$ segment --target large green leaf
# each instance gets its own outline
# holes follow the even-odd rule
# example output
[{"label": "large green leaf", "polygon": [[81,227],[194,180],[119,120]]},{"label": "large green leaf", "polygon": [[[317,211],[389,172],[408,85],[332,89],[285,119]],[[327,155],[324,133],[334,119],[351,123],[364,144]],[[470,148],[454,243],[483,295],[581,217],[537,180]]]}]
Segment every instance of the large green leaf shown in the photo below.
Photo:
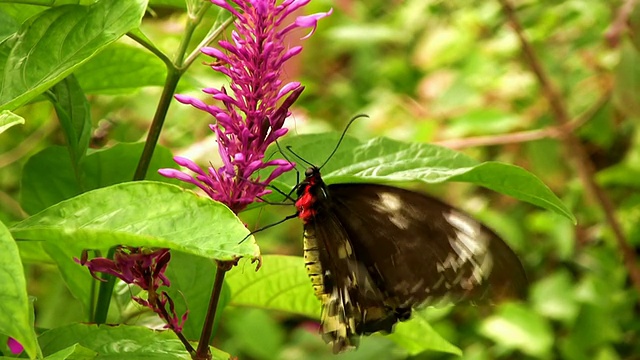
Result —
[{"label": "large green leaf", "polygon": [[[239,266],[226,276],[225,281],[229,286],[231,293],[230,305],[269,309],[298,314],[318,319],[320,315],[320,303],[314,294],[312,287],[304,266],[304,259],[300,257],[275,255],[264,255],[262,259],[262,267],[256,273],[252,264],[247,261],[242,261]],[[439,351],[460,354],[460,350],[448,342],[432,329],[419,312],[412,320],[396,325],[395,334],[389,338],[401,346],[409,353],[416,354],[425,351]]]},{"label": "large green leaf", "polygon": [[101,0],[89,6],[68,5],[51,8],[39,13],[23,23],[18,32],[0,47],[0,68],[1,72],[0,85],[0,109],[12,110],[34,98],[64,78],[106,46],[120,38],[128,31],[138,26],[146,8],[147,0],[113,1]]},{"label": "large green leaf", "polygon": [[[129,181],[133,178],[137,163],[144,147],[144,143],[126,144],[121,143],[107,149],[98,150],[87,155],[81,165],[81,179],[77,178],[73,169],[69,154],[65,148],[57,146],[47,148],[36,154],[29,159],[24,168],[21,186],[21,206],[28,214],[34,214],[63,200],[68,199],[85,191]],[[146,179],[159,181],[166,180],[156,172],[158,168],[176,167],[169,149],[159,146],[155,150],[150,165],[150,171]]]},{"label": "large green leaf", "polygon": [[259,255],[259,250],[252,236],[241,242],[249,232],[239,219],[224,205],[169,184],[145,181],[120,184],[88,192],[57,204],[13,226],[11,230],[15,238],[29,240],[44,240],[66,249],[70,248],[76,250],[78,255],[81,249],[104,249],[121,244],[132,246],[139,246],[175,249],[186,253],[223,260],[229,260],[243,256],[254,257]]},{"label": "large green leaf", "polygon": [[[549,188],[534,175],[519,167],[507,164],[495,162],[481,163],[461,153],[435,145],[419,143],[406,143],[382,137],[363,143],[347,136],[335,154],[323,168],[323,178],[327,183],[364,182],[394,183],[401,182],[418,181],[431,184],[453,181],[470,182],[533,204],[558,213],[576,222],[574,216]],[[300,157],[317,166],[323,164],[337,142],[339,134],[326,133],[291,137],[282,142],[283,146],[289,146]],[[289,173],[278,180],[290,188],[296,185],[296,173]]]},{"label": "large green leaf", "polygon": [[26,352],[33,358],[39,353],[38,347],[30,318],[30,310],[26,286],[26,282],[24,273],[17,246],[14,240],[5,225],[0,222],[0,315],[0,332],[14,338],[22,344]]},{"label": "large green leaf", "polygon": [[305,271],[303,258],[291,256],[265,255],[262,259],[262,266],[259,271],[255,271],[255,265],[247,261],[243,261],[225,276],[225,281],[229,286],[231,293],[230,305],[256,307],[274,310],[278,310],[303,315],[312,318],[320,318],[320,302],[314,295],[310,281]]},{"label": "large green leaf", "polygon": [[[189,354],[173,332],[169,331],[155,331],[144,327],[119,325],[121,326],[75,324],[57,328],[44,332],[38,339],[45,355],[53,354],[77,344],[96,353],[96,358],[105,359],[155,359],[160,360],[191,359]],[[211,349],[215,360],[230,359],[229,355],[217,349]],[[95,357],[82,357],[82,359],[91,359]]]}]

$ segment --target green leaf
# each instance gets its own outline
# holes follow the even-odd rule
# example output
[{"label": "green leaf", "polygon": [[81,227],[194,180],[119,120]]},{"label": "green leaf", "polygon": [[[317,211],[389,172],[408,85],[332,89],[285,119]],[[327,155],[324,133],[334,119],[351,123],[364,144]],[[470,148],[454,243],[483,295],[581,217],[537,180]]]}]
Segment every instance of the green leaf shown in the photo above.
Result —
[{"label": "green leaf", "polygon": [[283,346],[286,337],[284,329],[281,324],[264,310],[257,309],[236,308],[226,314],[225,319],[225,332],[229,334],[238,350],[252,358],[258,360],[270,360],[276,358]]},{"label": "green leaf", "polygon": [[[24,168],[21,186],[21,206],[28,214],[34,214],[48,207],[86,191],[119,183],[130,181],[133,177],[140,155],[144,147],[144,143],[126,144],[121,143],[110,148],[96,151],[87,155],[81,165],[82,178],[80,185],[74,173],[68,151],[64,148],[57,146],[47,148],[31,157],[27,162]],[[175,167],[171,152],[164,147],[156,146],[150,165],[150,171],[147,177],[149,180],[168,181],[157,173],[157,169]]]},{"label": "green leaf", "polygon": [[[304,259],[300,257],[275,255],[264,255],[262,259],[262,267],[257,271],[253,271],[253,266],[247,261],[242,261],[239,266],[226,276],[225,281],[229,286],[231,293],[230,305],[268,309],[303,315],[315,319],[319,319],[321,304],[314,294],[312,287],[304,266]],[[460,350],[448,342],[433,330],[423,317],[419,313],[412,320],[396,325],[395,333],[389,338],[404,348],[411,354],[415,354],[429,350],[459,354]]]},{"label": "green leaf", "polygon": [[77,359],[92,359],[97,357],[98,353],[90,349],[84,347],[78,344],[75,344],[71,346],[58,351],[46,357],[45,360],[54,360]]},{"label": "green leaf", "polygon": [[[173,251],[171,255],[171,260],[166,270],[166,274],[172,285],[165,290],[175,302],[176,312],[180,317],[187,309],[190,313],[183,329],[183,334],[190,340],[198,340],[202,330],[209,303],[217,268],[213,260]],[[220,314],[229,302],[230,298],[230,292],[226,283],[222,289],[217,308],[216,314]],[[222,316],[216,316],[214,326],[215,331]]]},{"label": "green leaf", "polygon": [[524,353],[536,357],[540,357],[544,358],[549,356],[554,340],[553,331],[547,320],[528,308],[521,304],[511,303],[507,303],[500,307],[498,312],[483,321],[479,329],[480,333],[505,347],[513,349],[518,349]]},{"label": "green leaf", "polygon": [[577,220],[571,212],[543,182],[538,178],[524,169],[513,165],[496,162],[485,162],[474,167],[464,173],[452,176],[449,180],[456,181],[469,182],[513,197],[520,200],[533,204],[545,209],[553,211],[569,219],[575,224]]},{"label": "green leaf", "polygon": [[627,187],[635,189],[640,188],[640,182],[637,181],[640,176],[640,168],[635,164],[626,162],[624,163],[619,163],[599,171],[596,175],[596,179],[601,186],[608,187],[616,187],[614,186]]},{"label": "green leaf", "polygon": [[20,254],[21,260],[26,264],[31,264],[35,263],[42,264],[53,264],[53,262],[49,255],[45,252],[41,245],[43,244],[42,242],[22,241],[17,242],[17,243]]},{"label": "green leaf", "polygon": [[55,85],[52,89],[49,97],[55,108],[59,121],[64,132],[71,158],[75,169],[83,158],[89,145],[91,129],[91,117],[89,104],[78,82],[74,76],[70,75]]},{"label": "green leaf", "polygon": [[19,27],[19,23],[12,17],[8,14],[4,12],[0,8],[0,44],[5,40],[10,37],[16,32],[18,31]]},{"label": "green leaf", "polygon": [[141,87],[150,86],[163,86],[166,74],[166,68],[161,60],[147,51],[136,47],[115,43],[110,46],[77,69],[74,73],[83,89],[86,93],[117,94],[129,93]]},{"label": "green leaf", "polygon": [[[97,357],[101,359],[175,359],[191,359],[189,354],[173,332],[167,331],[155,331],[144,327],[119,325],[119,326],[75,324],[67,326],[59,327],[43,333],[38,339],[45,355],[54,354],[71,346],[78,344],[97,353]],[[228,357],[218,357],[218,359],[228,359]]]},{"label": "green leaf", "polygon": [[298,314],[318,319],[320,315],[320,303],[313,293],[311,283],[305,271],[304,262],[302,257],[274,255],[264,255],[262,259],[262,267],[256,272],[254,265],[247,261],[241,261],[239,265],[226,275],[225,282],[229,287],[231,294],[230,306],[245,306],[284,311],[290,313]]},{"label": "green leaf", "polygon": [[[144,142],[130,144],[122,143],[116,145],[108,149],[97,151],[88,155],[83,166],[85,177],[84,185],[86,189],[94,189],[132,180],[144,147]],[[171,151],[165,147],[160,146],[156,146],[145,179],[147,180],[167,182],[178,182],[167,178],[158,174],[157,170],[161,168],[176,168]]]},{"label": "green leaf", "polygon": [[[10,26],[13,31],[11,31],[12,34],[17,32],[20,28],[20,24],[38,13],[47,9],[44,6],[50,5],[51,1],[43,0],[34,0],[41,3],[48,2],[50,4],[39,4],[43,6],[36,5],[0,2],[0,10],[5,14],[11,18],[12,23]],[[30,3],[34,3],[31,0]]]},{"label": "green leaf", "polygon": [[0,109],[13,110],[37,96],[70,74],[80,65],[96,54],[105,47],[139,25],[147,5],[147,0],[115,1],[101,0],[90,6],[70,5],[51,8],[35,15],[23,24],[11,42],[5,42],[0,50],[0,67],[2,75],[0,82]]},{"label": "green leaf", "polygon": [[66,148],[58,146],[53,146],[43,150],[29,158],[23,169],[23,176],[21,180],[20,199],[21,205],[25,212],[32,214],[36,213],[54,204],[82,193],[82,187],[78,182],[73,170],[69,152]]},{"label": "green leaf", "polygon": [[540,314],[550,319],[562,320],[568,323],[572,324],[578,315],[579,307],[574,291],[574,280],[566,269],[559,269],[559,270],[540,280],[531,287],[531,300],[536,311]]},{"label": "green leaf", "polygon": [[55,262],[66,285],[73,296],[83,305],[82,309],[75,310],[78,313],[82,313],[84,319],[88,321],[90,318],[90,312],[94,304],[92,302],[94,297],[92,295],[99,283],[92,277],[85,267],[79,265],[74,261],[74,257],[79,258],[78,249],[74,247],[58,246],[48,242],[39,242],[48,256]]},{"label": "green leaf", "polygon": [[458,347],[454,346],[433,329],[426,319],[423,313],[429,309],[421,311],[413,311],[412,318],[410,321],[401,322],[397,323],[393,333],[387,336],[407,351],[411,356],[426,351],[436,351],[449,353],[462,356],[462,352]]},{"label": "green leaf", "polygon": [[[417,181],[432,184],[453,181],[470,182],[533,204],[558,213],[575,222],[575,218],[557,196],[540,180],[532,174],[516,166],[495,162],[480,163],[465,155],[446,148],[430,144],[401,142],[382,137],[363,143],[347,136],[335,154],[323,169],[323,178],[327,183],[360,182],[370,182],[391,183]],[[282,142],[283,147],[290,146],[295,153],[316,166],[322,165],[337,142],[339,134],[326,133],[322,134],[305,135],[289,138]],[[279,179],[290,187],[296,186],[295,173],[289,173]]]},{"label": "green leaf", "polygon": [[573,329],[567,340],[582,345],[583,349],[588,350],[610,343],[616,343],[624,341],[625,333],[617,317],[617,313],[608,308],[602,306],[586,304],[581,308]]},{"label": "green leaf", "polygon": [[7,130],[9,128],[16,125],[25,123],[25,119],[7,110],[2,110],[4,111],[0,111],[0,134]]},{"label": "green leaf", "polygon": [[13,226],[11,230],[15,238],[30,240],[45,240],[59,247],[74,249],[79,256],[81,249],[104,249],[121,244],[146,247],[169,248],[200,256],[222,260],[231,260],[237,257],[255,257],[259,255],[259,250],[252,236],[239,244],[249,232],[239,219],[224,205],[169,184],[144,181],[120,184],[88,192],[50,207]]},{"label": "green leaf", "polygon": [[12,337],[21,343],[27,353],[33,358],[39,353],[38,347],[30,318],[30,311],[25,277],[17,246],[14,240],[5,225],[0,222],[0,315],[0,332]]}]

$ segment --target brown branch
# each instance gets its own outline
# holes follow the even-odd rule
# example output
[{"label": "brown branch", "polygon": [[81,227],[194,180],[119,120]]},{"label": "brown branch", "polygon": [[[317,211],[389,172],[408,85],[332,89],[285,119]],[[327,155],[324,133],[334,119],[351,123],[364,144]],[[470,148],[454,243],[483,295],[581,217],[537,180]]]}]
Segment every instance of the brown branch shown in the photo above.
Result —
[{"label": "brown branch", "polygon": [[611,94],[608,90],[594,106],[581,115],[575,120],[563,125],[534,130],[518,132],[507,134],[494,135],[471,137],[459,139],[444,140],[435,142],[433,144],[446,147],[453,149],[460,149],[472,147],[500,145],[528,142],[548,138],[561,138],[562,134],[572,132],[579,128],[593,118],[593,116],[607,104],[610,99]]},{"label": "brown branch", "polygon": [[605,33],[605,38],[611,47],[616,47],[619,43],[625,29],[627,28],[630,17],[636,5],[637,0],[628,0],[623,4],[622,4],[618,10],[615,18]]},{"label": "brown branch", "polygon": [[[640,269],[637,265],[636,255],[634,250],[627,241],[621,226],[616,218],[614,205],[606,193],[594,181],[595,169],[581,143],[573,133],[562,133],[560,138],[565,146],[566,153],[573,161],[581,181],[589,195],[596,199],[603,211],[623,256],[624,264],[636,289],[640,294]],[[538,80],[540,84],[543,94],[549,103],[555,119],[560,126],[568,124],[570,120],[568,113],[560,95],[551,82],[544,70],[532,47],[525,37],[523,29],[509,0],[499,0],[507,17],[521,44],[525,59]]]}]

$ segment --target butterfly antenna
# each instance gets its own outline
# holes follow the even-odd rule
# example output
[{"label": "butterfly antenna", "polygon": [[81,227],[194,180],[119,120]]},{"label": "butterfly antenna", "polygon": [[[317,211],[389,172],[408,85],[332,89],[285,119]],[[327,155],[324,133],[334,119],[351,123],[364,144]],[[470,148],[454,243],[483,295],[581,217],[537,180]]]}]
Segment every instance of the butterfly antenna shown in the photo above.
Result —
[{"label": "butterfly antenna", "polygon": [[291,144],[286,147],[288,151],[298,159],[303,162],[307,165],[311,167],[315,167],[314,165],[303,158],[293,151]]},{"label": "butterfly antenna", "polygon": [[285,153],[282,149],[280,144],[278,140],[276,138],[275,142],[278,149],[278,150],[285,159],[287,162],[292,163],[292,161],[287,157]]},{"label": "butterfly antenna", "polygon": [[367,117],[368,118],[369,116],[365,114],[359,114],[354,117],[349,121],[341,135],[336,145],[331,153],[325,161],[318,169],[322,169],[329,161],[334,155],[337,151],[347,132],[352,123],[356,120],[363,117]]},{"label": "butterfly antenna", "polygon": [[[285,159],[285,160],[291,164],[294,164],[285,154],[285,153],[282,149],[278,140],[276,138],[275,142],[279,152],[280,152]],[[299,184],[300,182],[300,173],[295,165],[297,165],[296,163],[293,168],[296,172],[296,184]],[[297,154],[293,154],[296,155],[297,157]]]}]

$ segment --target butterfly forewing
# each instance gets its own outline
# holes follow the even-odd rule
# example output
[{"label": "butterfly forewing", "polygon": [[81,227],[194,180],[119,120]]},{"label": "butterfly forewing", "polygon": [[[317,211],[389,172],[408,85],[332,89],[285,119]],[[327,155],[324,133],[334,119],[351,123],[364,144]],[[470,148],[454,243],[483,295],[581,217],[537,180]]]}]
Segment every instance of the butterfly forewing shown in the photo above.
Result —
[{"label": "butterfly forewing", "polygon": [[483,302],[506,297],[523,297],[526,290],[527,280],[520,261],[510,248],[493,232],[466,214],[424,194],[394,187],[372,184],[338,184],[328,186],[331,207],[347,233],[356,254],[388,298],[397,302],[396,306],[407,307],[429,304],[442,300]]}]

